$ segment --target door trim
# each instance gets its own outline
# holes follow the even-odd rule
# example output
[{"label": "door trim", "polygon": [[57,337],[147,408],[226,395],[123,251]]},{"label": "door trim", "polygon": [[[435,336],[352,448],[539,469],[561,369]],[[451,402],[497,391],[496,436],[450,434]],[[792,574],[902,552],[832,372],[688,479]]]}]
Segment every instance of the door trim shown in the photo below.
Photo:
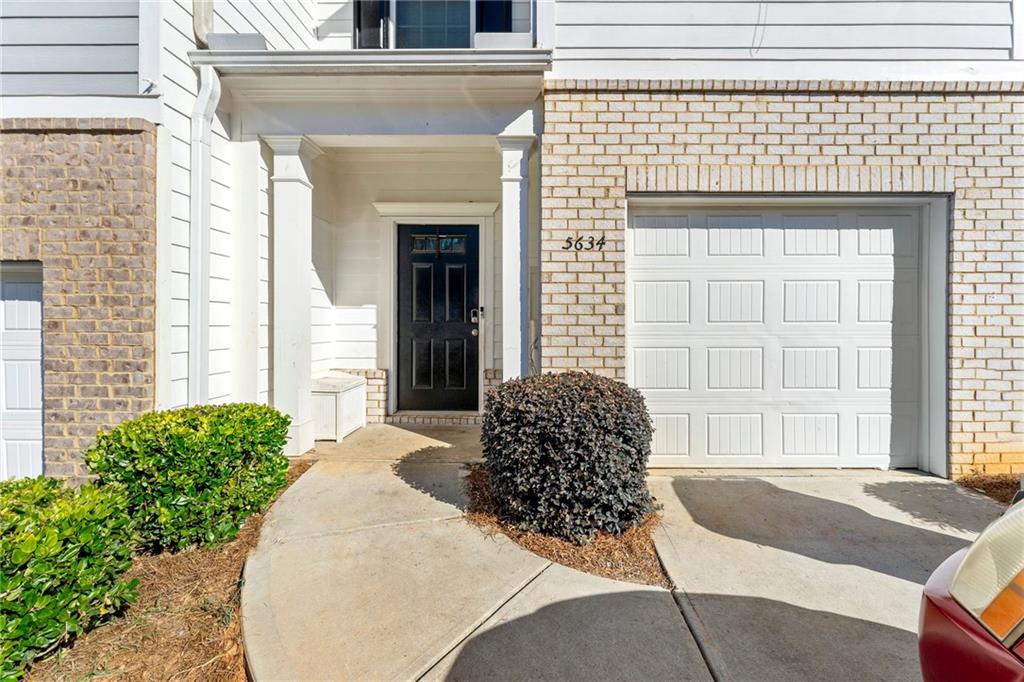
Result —
[{"label": "door trim", "polygon": [[445,202],[441,203],[423,202],[378,202],[373,204],[380,216],[390,220],[383,244],[385,268],[382,267],[378,317],[386,326],[383,336],[386,343],[378,352],[378,363],[387,373],[387,415],[395,414],[397,410],[397,365],[398,351],[397,260],[398,228],[400,224],[425,225],[444,225],[477,227],[479,231],[479,275],[480,299],[485,311],[479,328],[480,360],[478,370],[478,413],[482,413],[484,393],[484,372],[494,364],[493,332],[496,316],[493,287],[494,227],[497,204],[492,202]]},{"label": "door trim", "polygon": [[[949,347],[948,317],[949,256],[953,196],[946,194],[832,194],[826,193],[708,194],[632,193],[626,197],[626,217],[629,223],[638,215],[662,215],[681,210],[693,210],[701,207],[720,210],[731,207],[746,209],[787,206],[802,208],[817,206],[840,207],[896,207],[917,209],[920,215],[919,274],[920,293],[921,381],[917,465],[919,469],[945,478],[949,477],[949,412],[948,369]],[[626,334],[626,381],[632,383],[629,338]],[[630,240],[625,239],[625,266],[628,270],[632,250]],[[693,466],[679,457],[679,462],[669,462],[658,466]],[[626,308],[632,305],[628,286]]]}]

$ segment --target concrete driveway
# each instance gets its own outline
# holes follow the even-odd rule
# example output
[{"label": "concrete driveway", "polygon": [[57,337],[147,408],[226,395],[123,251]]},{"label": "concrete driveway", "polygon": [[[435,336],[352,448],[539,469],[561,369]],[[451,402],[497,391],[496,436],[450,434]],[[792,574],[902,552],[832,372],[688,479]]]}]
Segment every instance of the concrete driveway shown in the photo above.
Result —
[{"label": "concrete driveway", "polygon": [[911,472],[864,472],[781,473],[654,475],[650,488],[664,508],[664,523],[656,540],[660,556],[678,590],[677,599],[717,678],[727,680],[920,680],[916,647],[918,604],[922,588],[932,570],[950,554],[964,546],[1003,510],[1000,505],[946,481]]}]

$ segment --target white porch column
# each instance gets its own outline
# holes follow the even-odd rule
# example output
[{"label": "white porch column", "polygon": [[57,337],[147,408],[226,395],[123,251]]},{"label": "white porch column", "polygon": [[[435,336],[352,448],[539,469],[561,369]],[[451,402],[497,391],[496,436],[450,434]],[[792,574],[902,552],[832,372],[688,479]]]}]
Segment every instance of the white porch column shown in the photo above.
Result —
[{"label": "white porch column", "polygon": [[273,152],[271,257],[272,261],[271,321],[272,365],[272,404],[292,418],[285,454],[299,455],[313,448],[311,327],[312,323],[311,289],[312,223],[312,160],[323,152],[306,138],[299,136],[269,136],[263,138]]},{"label": "white porch column", "polygon": [[535,139],[533,135],[500,135],[497,139],[502,158],[502,235],[502,379],[506,380],[527,375],[529,371],[529,318],[528,199],[528,156]]}]

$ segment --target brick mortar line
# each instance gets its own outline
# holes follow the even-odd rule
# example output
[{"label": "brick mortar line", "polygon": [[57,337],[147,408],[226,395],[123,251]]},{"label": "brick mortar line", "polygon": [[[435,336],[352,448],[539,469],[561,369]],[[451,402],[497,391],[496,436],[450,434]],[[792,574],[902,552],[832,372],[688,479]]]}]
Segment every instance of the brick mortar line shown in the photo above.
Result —
[{"label": "brick mortar line", "polygon": [[699,92],[704,94],[741,92],[761,94],[840,93],[863,94],[925,94],[950,95],[1011,94],[1024,92],[1024,81],[859,81],[819,79],[811,80],[761,80],[655,79],[553,79],[544,82],[544,92],[573,91],[677,92]]}]

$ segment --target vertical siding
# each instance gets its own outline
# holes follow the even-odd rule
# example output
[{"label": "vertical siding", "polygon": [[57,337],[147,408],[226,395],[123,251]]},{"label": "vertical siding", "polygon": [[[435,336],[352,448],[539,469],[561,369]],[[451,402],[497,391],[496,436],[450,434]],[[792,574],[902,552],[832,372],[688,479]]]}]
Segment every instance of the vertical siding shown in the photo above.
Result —
[{"label": "vertical siding", "polygon": [[900,0],[770,0],[762,2],[732,2],[673,0],[636,0],[628,3],[605,0],[558,0],[556,7],[556,70],[592,71],[603,78],[670,70],[673,63],[692,61],[813,60],[874,60],[1009,59],[1012,47],[1011,0],[904,1]]},{"label": "vertical siding", "polygon": [[138,94],[139,35],[138,0],[77,0],[73,2],[54,0],[3,0],[0,5],[0,93],[7,95],[115,95]]}]

